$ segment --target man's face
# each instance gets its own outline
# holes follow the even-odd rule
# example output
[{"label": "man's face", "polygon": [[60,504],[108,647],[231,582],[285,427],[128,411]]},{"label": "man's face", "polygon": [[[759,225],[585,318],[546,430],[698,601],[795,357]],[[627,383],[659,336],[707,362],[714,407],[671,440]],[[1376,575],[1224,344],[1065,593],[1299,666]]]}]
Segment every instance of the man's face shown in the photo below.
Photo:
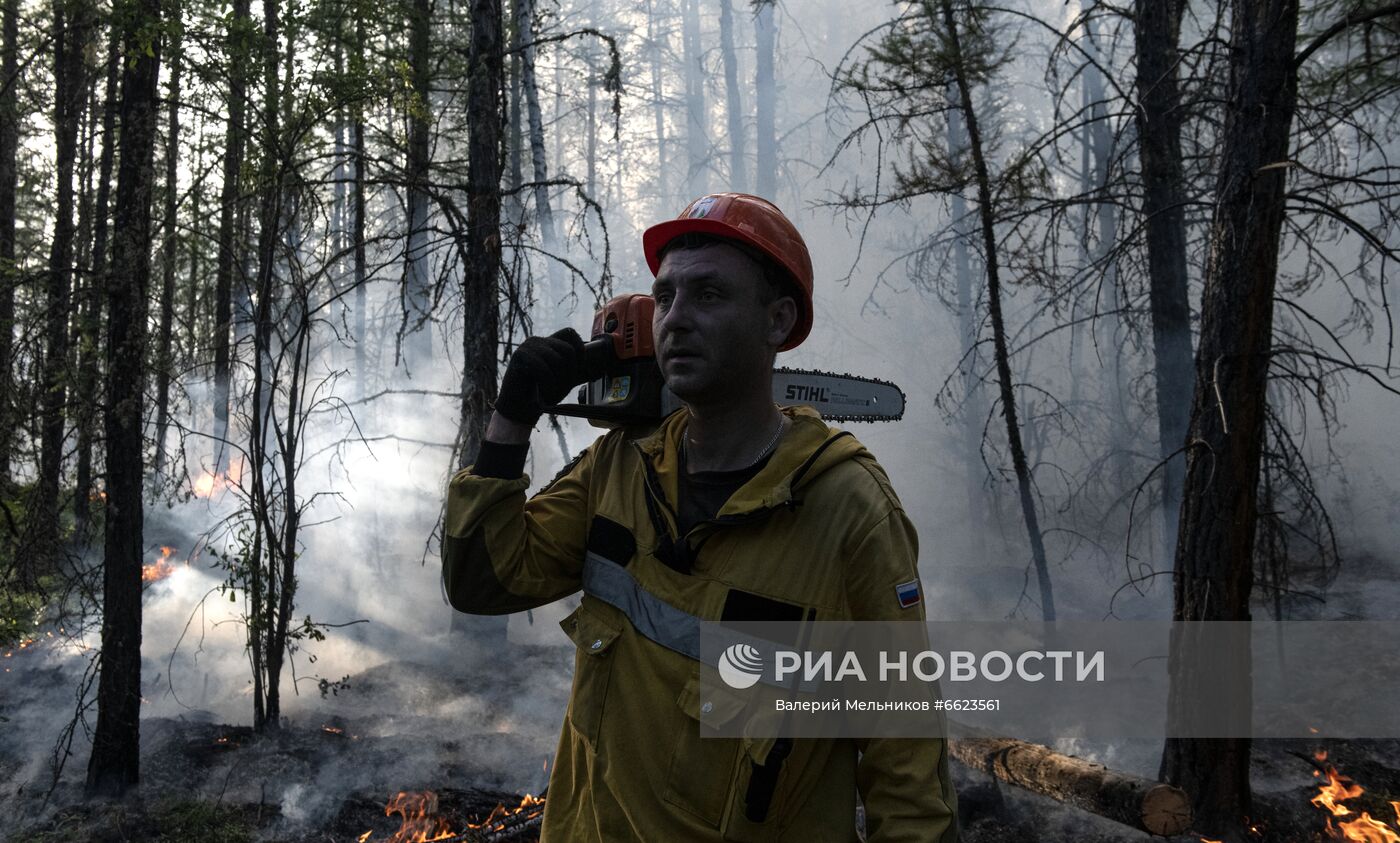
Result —
[{"label": "man's face", "polygon": [[669,388],[686,403],[719,401],[735,395],[736,391],[761,382],[766,372],[771,370],[773,355],[795,322],[796,304],[788,296],[766,305],[759,298],[766,286],[760,265],[738,248],[719,243],[667,252],[659,268],[652,291],[656,304],[653,327],[658,363]]}]

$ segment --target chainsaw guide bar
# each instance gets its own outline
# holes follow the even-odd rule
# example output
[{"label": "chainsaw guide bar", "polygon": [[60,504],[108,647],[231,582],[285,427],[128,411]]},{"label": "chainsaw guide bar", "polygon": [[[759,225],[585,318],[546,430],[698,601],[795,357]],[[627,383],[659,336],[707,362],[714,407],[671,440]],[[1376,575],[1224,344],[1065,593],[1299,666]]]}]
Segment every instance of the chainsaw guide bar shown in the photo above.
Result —
[{"label": "chainsaw guide bar", "polygon": [[826,421],[855,422],[897,421],[903,417],[906,396],[898,386],[890,381],[862,376],[781,367],[774,370],[773,389],[775,401],[780,404],[805,404],[817,409]]}]

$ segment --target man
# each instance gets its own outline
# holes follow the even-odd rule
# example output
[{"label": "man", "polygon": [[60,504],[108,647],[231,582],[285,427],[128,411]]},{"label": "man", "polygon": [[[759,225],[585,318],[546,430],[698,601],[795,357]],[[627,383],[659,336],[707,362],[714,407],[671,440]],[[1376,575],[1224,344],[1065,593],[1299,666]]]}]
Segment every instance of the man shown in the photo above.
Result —
[{"label": "man", "polygon": [[508,365],[481,452],[449,485],[444,544],[444,580],[454,608],[486,614],[521,611],[584,590],[581,606],[561,624],[578,648],[573,687],[548,792],[543,829],[544,843],[576,841],[853,841],[857,791],[863,800],[870,843],[956,840],[955,804],[942,740],[779,740],[701,738],[698,719],[712,704],[701,697],[697,663],[684,654],[676,632],[699,620],[923,620],[923,606],[908,599],[910,584],[918,585],[916,537],[880,465],[850,434],[830,429],[810,407],[777,408],[771,398],[774,355],[802,343],[812,324],[812,268],[802,237],[776,207],[757,197],[733,193],[705,196],[643,235],[644,252],[655,276],[653,332],[658,362],[668,386],[685,405],[653,431],[614,430],[593,443],[546,488],[526,501],[523,468],[531,430],[544,410],[584,380],[581,339],[570,330],[523,342]]}]

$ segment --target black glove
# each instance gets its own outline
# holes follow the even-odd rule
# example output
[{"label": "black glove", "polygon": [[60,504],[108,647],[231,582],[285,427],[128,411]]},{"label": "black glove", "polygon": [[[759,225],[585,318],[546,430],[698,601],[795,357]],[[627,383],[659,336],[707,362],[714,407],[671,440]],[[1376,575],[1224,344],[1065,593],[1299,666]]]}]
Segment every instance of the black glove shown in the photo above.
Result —
[{"label": "black glove", "polygon": [[533,427],[547,407],[557,404],[564,399],[572,388],[587,381],[584,366],[584,342],[572,328],[566,328],[546,337],[530,337],[520,344],[510,358],[500,387],[495,410],[510,421]]}]

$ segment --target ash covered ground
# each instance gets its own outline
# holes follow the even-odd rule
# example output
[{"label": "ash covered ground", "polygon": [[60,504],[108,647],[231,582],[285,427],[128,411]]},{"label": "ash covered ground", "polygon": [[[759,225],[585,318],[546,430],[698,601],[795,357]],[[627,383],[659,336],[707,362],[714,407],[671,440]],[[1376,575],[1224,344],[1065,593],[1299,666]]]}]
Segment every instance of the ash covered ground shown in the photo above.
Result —
[{"label": "ash covered ground", "polygon": [[0,820],[0,837],[14,841],[37,839],[39,833],[62,831],[64,840],[174,839],[140,819],[168,800],[191,800],[234,809],[264,840],[342,840],[334,831],[348,824],[361,826],[349,840],[370,829],[379,832],[373,839],[388,839],[399,819],[384,817],[383,804],[398,791],[477,789],[508,796],[542,791],[567,699],[573,653],[567,648],[513,644],[509,650],[474,659],[461,654],[482,651],[462,646],[453,660],[388,662],[351,676],[334,693],[299,700],[279,731],[259,737],[247,726],[227,723],[209,710],[193,708],[178,716],[143,718],[140,800],[113,813],[83,806],[81,787],[86,751],[81,734],[57,786],[52,785],[52,752],[58,708],[18,704],[24,697],[72,695],[70,667],[39,654],[13,669],[24,671],[24,693],[0,697],[0,715],[8,720],[0,734],[0,776],[10,809]]},{"label": "ash covered ground", "polygon": [[[48,800],[50,757],[36,753],[41,712],[28,711],[9,693],[0,702],[0,715],[9,720],[0,736],[0,768],[10,809],[1,820],[6,841],[118,841],[191,839],[169,824],[170,803],[195,802],[218,809],[223,823],[237,823],[249,837],[199,837],[213,840],[352,841],[369,830],[372,841],[389,840],[400,825],[399,816],[385,817],[383,804],[398,791],[434,790],[440,795],[442,816],[462,823],[474,807],[541,791],[567,698],[573,653],[566,647],[514,644],[507,652],[459,657],[449,664],[408,661],[386,663],[352,675],[337,693],[303,699],[278,733],[258,737],[247,727],[220,722],[209,710],[193,709],[178,717],[151,717],[143,720],[140,800],[117,806],[87,806],[81,799],[82,752],[76,753]],[[1365,795],[1348,801],[1354,820],[1362,809],[1390,823],[1394,815],[1386,803],[1400,797],[1400,740],[1346,741],[1256,741],[1254,767],[1260,841],[1321,841],[1333,839],[1324,812],[1309,802],[1318,793],[1316,752],[1325,748],[1328,762],[1365,789]],[[1149,836],[1114,822],[1004,784],[956,764],[964,841],[1145,841]],[[70,692],[68,671],[37,651],[28,666],[16,661],[29,694]],[[1160,747],[1125,743],[1098,747],[1064,747],[1130,772],[1152,774],[1141,767]],[[1183,835],[1175,841],[1199,841],[1198,835]]]},{"label": "ash covered ground", "polygon": [[[62,777],[53,783],[53,759],[64,725],[71,721],[88,660],[80,638],[45,629],[36,642],[6,659],[0,695],[0,787],[9,810],[0,815],[0,840],[29,843],[56,841],[194,840],[350,841],[371,830],[371,841],[388,840],[400,823],[382,807],[398,791],[436,790],[445,815],[462,822],[479,806],[542,791],[568,699],[573,651],[556,624],[567,604],[512,619],[508,641],[501,642],[499,628],[456,632],[437,594],[436,571],[405,556],[341,581],[307,576],[308,610],[330,620],[356,619],[371,604],[380,611],[370,622],[331,630],[327,640],[301,653],[284,689],[285,727],[275,734],[255,737],[241,629],[228,621],[228,602],[208,597],[218,578],[196,562],[148,588],[147,598],[140,800],[118,806],[92,806],[81,799],[88,735],[78,727]],[[1339,823],[1367,815],[1400,830],[1391,801],[1400,801],[1400,739],[1254,742],[1253,777],[1260,842],[1334,840]],[[1102,841],[1147,839],[1146,833],[1004,784],[955,764],[964,841]],[[1315,599],[1289,607],[1291,616],[1338,620],[1393,617],[1400,577],[1383,556],[1361,554]],[[1078,743],[1063,740],[1054,749],[1153,779],[1161,749],[1157,742]],[[1364,792],[1341,803],[1351,814],[1336,817],[1329,832],[1327,812],[1311,803],[1330,763]],[[218,823],[241,830],[235,836],[187,835],[181,823],[192,805],[215,812]],[[156,535],[156,544],[189,542],[185,535]],[[322,678],[333,683],[324,696],[318,687]]]}]

